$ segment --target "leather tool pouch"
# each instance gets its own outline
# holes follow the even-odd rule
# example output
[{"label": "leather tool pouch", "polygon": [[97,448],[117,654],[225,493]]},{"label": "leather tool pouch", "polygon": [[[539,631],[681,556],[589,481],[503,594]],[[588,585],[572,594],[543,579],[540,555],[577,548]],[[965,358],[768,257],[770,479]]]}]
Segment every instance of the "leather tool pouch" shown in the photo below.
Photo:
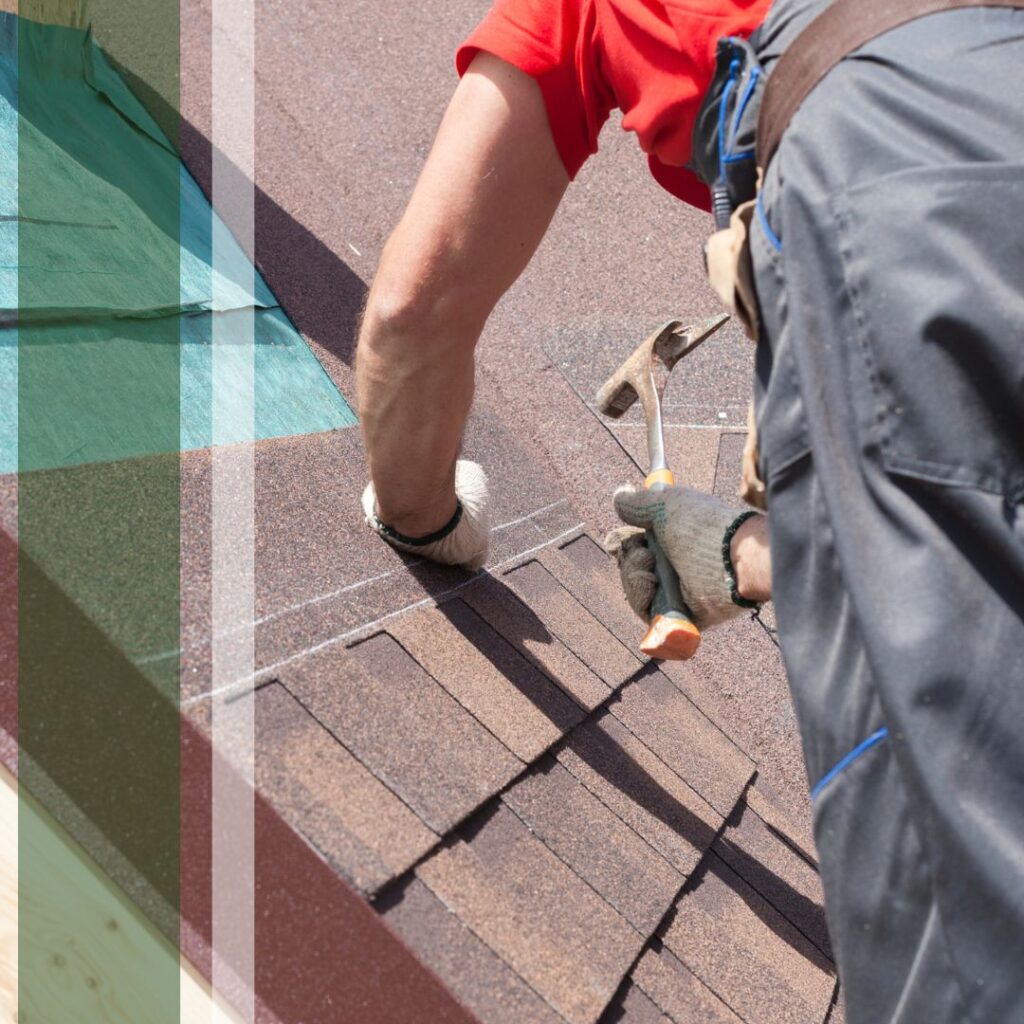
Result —
[{"label": "leather tool pouch", "polygon": [[[749,247],[749,231],[759,184],[756,163],[756,132],[765,78],[755,54],[756,34],[748,41],[732,37],[719,41],[715,75],[697,118],[693,140],[694,167],[711,189],[717,230],[705,243],[705,263],[711,285],[723,304],[742,325],[748,337],[757,341],[760,320]],[[752,402],[748,414],[748,432],[742,463],[741,497],[756,508],[765,509],[765,488],[758,471],[756,428]]]},{"label": "leather tool pouch", "polygon": [[740,322],[749,338],[756,341],[759,329],[759,313],[749,246],[749,231],[756,201],[750,198],[733,211],[728,227],[713,234],[705,244],[705,263],[711,285],[725,306]]}]

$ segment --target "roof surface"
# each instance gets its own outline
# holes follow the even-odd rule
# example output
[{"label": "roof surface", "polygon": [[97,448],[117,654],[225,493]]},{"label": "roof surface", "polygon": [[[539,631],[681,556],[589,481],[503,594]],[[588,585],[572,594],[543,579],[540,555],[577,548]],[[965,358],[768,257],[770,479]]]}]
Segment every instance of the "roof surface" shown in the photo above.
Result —
[{"label": "roof surface", "polygon": [[[188,721],[205,734],[213,701],[255,701],[259,796],[300,842],[315,853],[320,876],[342,878],[482,1024],[690,1023],[813,1024],[841,1020],[810,830],[809,805],[796,727],[771,623],[741,619],[706,635],[697,657],[687,664],[650,664],[635,649],[640,633],[598,539],[615,522],[609,495],[616,484],[641,477],[643,430],[635,412],[611,431],[588,404],[598,385],[656,324],[671,314],[694,321],[719,311],[702,273],[700,249],[710,222],[658,190],[634,141],[612,126],[569,194],[535,261],[492,316],[479,351],[477,398],[464,449],[487,468],[492,480],[494,543],[486,571],[473,575],[396,554],[365,529],[357,502],[367,471],[357,428],[258,442],[256,454],[257,676],[213,695],[210,681],[210,454],[202,449],[182,456],[182,701]],[[384,241],[407,199],[454,82],[453,49],[485,10],[469,0],[424,3],[257,4],[257,264],[277,298],[347,399],[353,399],[353,347],[359,311]],[[682,480],[734,500],[752,361],[750,345],[729,326],[676,369],[666,405],[670,459]],[[202,187],[210,191],[210,0],[184,0],[182,23],[183,156]],[[0,490],[0,510],[13,534],[10,487]]]},{"label": "roof surface", "polygon": [[[636,653],[639,630],[597,541],[614,522],[609,498],[615,483],[638,478],[644,437],[637,415],[609,431],[587,405],[596,388],[657,322],[671,314],[695,320],[719,309],[700,271],[706,217],[684,209],[650,181],[635,142],[609,125],[599,154],[576,181],[534,263],[491,318],[479,351],[477,400],[464,449],[491,473],[495,538],[487,571],[475,577],[398,555],[366,532],[357,509],[366,466],[356,430],[263,443],[258,451],[258,725],[262,791],[335,870],[352,883],[468,1008],[485,1024],[536,1022],[825,1022],[837,988],[822,911],[797,733],[778,650],[766,625],[742,619],[708,635],[692,663],[657,667]],[[348,398],[358,314],[382,246],[407,198],[454,83],[453,49],[485,9],[466,0],[412,6],[353,3],[344,12],[320,0],[302,6],[262,3],[257,10],[257,262],[288,312]],[[666,401],[670,455],[683,480],[734,499],[752,360],[749,344],[730,326],[677,369]],[[201,0],[185,40],[186,158],[201,179],[210,118],[202,70],[210,55]],[[205,585],[202,529],[189,550],[190,607]],[[201,645],[192,651],[188,688],[199,709],[206,679]],[[190,455],[187,468],[201,507],[208,465]]]}]

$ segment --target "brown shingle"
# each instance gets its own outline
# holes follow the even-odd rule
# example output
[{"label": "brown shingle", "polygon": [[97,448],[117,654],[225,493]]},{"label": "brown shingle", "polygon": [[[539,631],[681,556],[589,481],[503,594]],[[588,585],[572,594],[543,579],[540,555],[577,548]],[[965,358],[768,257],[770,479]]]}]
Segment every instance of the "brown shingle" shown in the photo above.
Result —
[{"label": "brown shingle", "polygon": [[539,560],[574,597],[597,618],[639,659],[645,660],[638,650],[638,644],[645,631],[641,619],[632,612],[625,599],[614,560],[604,552],[590,536],[583,535],[561,548],[550,548],[539,554]]},{"label": "brown shingle", "polygon": [[685,1024],[698,1021],[702,1024],[740,1024],[740,1018],[667,949],[647,950],[633,971],[632,980],[651,1000],[673,1020]]},{"label": "brown shingle", "polygon": [[[808,799],[808,813],[797,820],[781,806],[783,799],[765,780],[760,774],[745,795],[745,800],[750,807],[765,823],[770,830],[783,838],[790,845],[795,848],[804,859],[817,866],[818,862],[816,846],[808,822],[803,819],[809,817],[809,808],[810,804]],[[801,793],[807,788],[806,781],[801,788]],[[791,803],[795,794],[789,793]]]},{"label": "brown shingle", "polygon": [[282,673],[282,682],[383,782],[402,798],[431,828],[443,834],[521,771],[523,765],[448,694],[390,637],[379,635],[346,651],[334,646],[295,662]]},{"label": "brown shingle", "polygon": [[278,684],[260,690],[256,696],[257,757],[257,783],[261,791],[281,812],[338,870],[364,892],[372,892],[410,866],[436,843],[439,838],[421,823],[418,817],[364,767]]},{"label": "brown shingle", "polygon": [[537,836],[643,934],[651,935],[671,905],[685,879],[660,854],[594,796],[557,762],[547,758],[503,795],[503,800],[529,828]]},{"label": "brown shingle", "polygon": [[459,595],[514,647],[540,668],[562,689],[586,709],[592,709],[607,699],[611,692],[609,686],[599,678],[552,634],[533,609],[524,604],[503,581],[487,576]]},{"label": "brown shingle", "polygon": [[835,993],[833,997],[834,1001],[829,1011],[826,1024],[845,1024],[845,1012],[842,988],[837,981]]},{"label": "brown shingle", "polygon": [[523,761],[530,763],[583,717],[584,712],[531,663],[526,660],[464,603],[456,600],[400,618],[388,630],[441,685]]},{"label": "brown shingle", "polygon": [[832,955],[824,913],[824,897],[819,876],[813,868],[767,827],[762,820],[745,802],[741,802],[714,848],[717,855],[827,955]]},{"label": "brown shingle", "polygon": [[630,984],[624,996],[620,997],[603,1020],[601,1024],[673,1024],[670,1018],[663,1014],[657,1005],[635,984]]},{"label": "brown shingle", "polygon": [[524,826],[509,809],[501,806],[472,836],[441,849],[416,869],[427,886],[464,922],[572,1024],[594,1024],[642,946],[642,936]]},{"label": "brown shingle", "polygon": [[705,632],[696,656],[686,662],[664,662],[661,670],[758,765],[760,776],[787,795],[786,805],[791,816],[799,818],[801,810],[809,807],[805,769],[795,714],[779,649],[760,625],[745,615]]},{"label": "brown shingle", "polygon": [[753,763],[672,684],[666,676],[652,667],[649,672],[623,689],[620,701],[612,706],[612,713],[716,809],[724,816],[728,816],[754,771]]},{"label": "brown shingle", "polygon": [[[722,436],[721,430],[666,424],[664,429],[666,454],[668,463],[680,484],[710,492],[714,488],[719,454],[719,441]],[[647,431],[645,426],[640,424],[624,424],[615,427],[615,433],[633,457],[646,470],[649,458],[647,448]],[[737,475],[732,495],[738,490],[739,479]]]},{"label": "brown shingle", "polygon": [[688,875],[697,865],[722,824],[724,818],[698,795],[612,715],[607,713],[577,728],[557,753],[558,760],[605,804],[642,836],[684,875]]},{"label": "brown shingle", "polygon": [[532,561],[502,577],[542,619],[550,630],[575,654],[611,687],[618,687],[642,666],[640,662],[537,561]]},{"label": "brown shingle", "polygon": [[800,933],[714,854],[709,854],[705,870],[696,877],[696,884],[685,892],[664,937],[664,945],[749,1024],[822,1024],[835,986],[828,960]]},{"label": "brown shingle", "polygon": [[414,878],[404,891],[400,902],[384,912],[385,919],[422,960],[437,974],[463,1004],[487,1024],[562,1024],[563,1019],[487,946],[451,913],[420,880]]}]

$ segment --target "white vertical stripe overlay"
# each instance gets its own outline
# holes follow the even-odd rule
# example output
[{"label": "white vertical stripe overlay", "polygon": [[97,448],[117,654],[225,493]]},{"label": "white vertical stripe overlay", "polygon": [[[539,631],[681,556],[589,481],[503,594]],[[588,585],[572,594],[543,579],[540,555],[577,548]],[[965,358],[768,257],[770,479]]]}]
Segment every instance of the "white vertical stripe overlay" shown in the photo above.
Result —
[{"label": "white vertical stripe overlay", "polygon": [[[212,594],[211,613],[213,687],[254,672],[254,462],[255,410],[254,387],[254,313],[249,307],[214,314],[212,357]],[[255,744],[254,702],[247,699],[212,701],[213,774],[212,781],[212,933],[214,989],[224,995],[247,1024],[255,1020],[255,957],[254,924],[255,840],[253,795]],[[254,289],[254,102],[255,19],[254,0],[212,0],[212,129],[213,281]],[[218,1008],[213,1015],[218,1024],[227,1019]],[[214,294],[214,309],[225,308]]]}]

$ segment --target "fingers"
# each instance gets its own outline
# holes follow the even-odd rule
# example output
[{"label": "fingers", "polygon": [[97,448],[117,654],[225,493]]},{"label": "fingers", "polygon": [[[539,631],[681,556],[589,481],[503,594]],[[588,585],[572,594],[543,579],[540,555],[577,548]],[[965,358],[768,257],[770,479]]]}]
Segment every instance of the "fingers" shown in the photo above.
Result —
[{"label": "fingers", "polygon": [[605,549],[616,556],[622,585],[627,601],[635,613],[646,623],[649,618],[649,609],[654,597],[657,583],[654,571],[655,557],[646,545],[646,531],[635,527],[623,526],[610,531],[605,540]]},{"label": "fingers", "polygon": [[663,495],[659,492],[649,491],[630,485],[625,485],[618,488],[614,495],[614,507],[620,519],[627,524],[645,529],[653,527],[658,519],[663,518],[664,512]]},{"label": "fingers", "polygon": [[605,552],[616,557],[625,545],[633,538],[643,538],[645,531],[641,528],[630,526],[621,526],[608,531],[604,541]]}]

